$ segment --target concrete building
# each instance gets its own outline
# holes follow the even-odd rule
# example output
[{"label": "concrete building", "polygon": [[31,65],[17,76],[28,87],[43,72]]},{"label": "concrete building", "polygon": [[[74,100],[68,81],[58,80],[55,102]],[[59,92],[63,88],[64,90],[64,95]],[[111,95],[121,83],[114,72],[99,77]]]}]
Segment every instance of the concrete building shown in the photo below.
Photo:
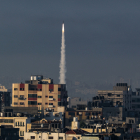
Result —
[{"label": "concrete building", "polygon": [[26,83],[17,83],[12,84],[12,106],[15,107],[38,107],[39,112],[41,112],[44,110],[50,110],[57,111],[57,109],[59,106],[63,106],[67,107],[67,96],[66,85],[64,84],[53,84],[53,80],[49,78],[50,79],[44,79],[43,76],[37,75],[33,76],[31,76],[31,80],[27,81],[24,82]]},{"label": "concrete building", "polygon": [[24,134],[26,131],[26,121],[27,117],[0,117],[0,126],[8,126],[12,128],[19,128],[19,136],[23,138],[24,138]]},{"label": "concrete building", "polygon": [[116,86],[113,87],[113,90],[98,90],[98,94],[99,96],[103,96],[105,100],[112,101],[113,106],[122,106],[128,110],[131,110],[131,104],[132,100],[131,99],[132,91],[130,87],[130,86],[127,85],[127,83],[117,83]]}]

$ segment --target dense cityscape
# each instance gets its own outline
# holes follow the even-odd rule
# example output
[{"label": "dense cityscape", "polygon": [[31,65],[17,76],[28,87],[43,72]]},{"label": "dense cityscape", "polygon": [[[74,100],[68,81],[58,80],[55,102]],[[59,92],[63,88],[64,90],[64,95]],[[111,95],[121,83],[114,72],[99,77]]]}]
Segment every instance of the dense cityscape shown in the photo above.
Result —
[{"label": "dense cityscape", "polygon": [[91,101],[83,100],[80,98],[73,98],[69,97],[67,91],[66,84],[55,84],[51,78],[46,78],[41,75],[32,75],[29,80],[27,80],[23,83],[12,83],[12,99],[10,96],[10,92],[3,86],[0,87],[0,116],[0,135],[1,133],[0,140],[19,140],[17,139],[31,140],[35,139],[42,140],[47,140],[51,139],[58,140],[80,140],[97,139],[101,140],[120,139],[126,140],[124,139],[138,139],[140,136],[140,125],[139,127],[140,119],[140,88],[136,88],[135,91],[132,91],[131,86],[126,83],[118,83],[109,90],[97,90],[97,96],[94,96]]},{"label": "dense cityscape", "polygon": [[109,0],[103,1],[86,1],[82,0],[78,1],[60,1],[56,0],[50,1],[41,1],[35,0],[25,1],[8,0],[4,1],[0,1],[0,53],[0,61],[0,140],[140,140],[140,74],[139,70],[140,50],[140,23],[139,19],[140,11],[140,1],[133,1],[129,0],[125,1],[113,1]]}]

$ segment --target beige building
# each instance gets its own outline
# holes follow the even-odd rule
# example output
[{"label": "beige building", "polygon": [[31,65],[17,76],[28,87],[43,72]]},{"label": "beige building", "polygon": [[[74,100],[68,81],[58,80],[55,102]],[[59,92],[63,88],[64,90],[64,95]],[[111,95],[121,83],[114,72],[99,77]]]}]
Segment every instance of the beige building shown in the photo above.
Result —
[{"label": "beige building", "polygon": [[14,128],[19,128],[19,135],[20,137],[24,137],[24,135],[26,131],[26,121],[27,117],[0,117],[0,126],[4,125],[11,126]]},{"label": "beige building", "polygon": [[43,76],[37,75],[38,76],[34,75],[36,76],[31,76],[31,78],[29,81],[25,81],[25,83],[16,83],[12,84],[12,106],[15,107],[38,107],[39,112],[41,112],[43,110],[50,110],[57,111],[58,106],[67,106],[67,96],[66,85],[64,84],[53,84],[53,80],[49,78],[50,79],[43,79]]}]

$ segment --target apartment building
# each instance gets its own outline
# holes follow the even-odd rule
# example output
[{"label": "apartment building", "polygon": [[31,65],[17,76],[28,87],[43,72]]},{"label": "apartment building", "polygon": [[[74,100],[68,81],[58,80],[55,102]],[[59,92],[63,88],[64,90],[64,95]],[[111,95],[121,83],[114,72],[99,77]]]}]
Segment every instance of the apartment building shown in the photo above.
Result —
[{"label": "apartment building", "polygon": [[16,83],[12,84],[12,106],[15,107],[38,107],[38,109],[41,113],[44,110],[50,110],[57,111],[57,108],[60,106],[67,106],[67,97],[66,84],[54,84],[52,79],[50,78],[44,79],[42,75],[33,75],[29,81],[25,81],[25,83]]},{"label": "apartment building", "polygon": [[111,101],[113,106],[122,106],[129,110],[131,110],[131,105],[132,99],[131,101],[132,91],[130,87],[130,86],[127,85],[127,83],[117,83],[116,86],[113,87],[113,90],[98,90],[98,95],[101,96],[106,100]]}]

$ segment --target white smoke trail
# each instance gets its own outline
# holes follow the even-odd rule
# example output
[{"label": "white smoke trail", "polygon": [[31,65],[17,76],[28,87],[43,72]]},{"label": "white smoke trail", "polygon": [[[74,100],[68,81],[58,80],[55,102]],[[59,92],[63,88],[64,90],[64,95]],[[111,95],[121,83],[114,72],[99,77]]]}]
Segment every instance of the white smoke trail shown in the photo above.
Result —
[{"label": "white smoke trail", "polygon": [[59,65],[60,69],[60,78],[59,76],[60,82],[58,83],[62,84],[66,84],[65,78],[66,79],[65,75],[66,71],[66,67],[65,54],[65,41],[64,28],[64,22],[62,25],[62,36],[61,49],[61,53],[60,66]]}]

